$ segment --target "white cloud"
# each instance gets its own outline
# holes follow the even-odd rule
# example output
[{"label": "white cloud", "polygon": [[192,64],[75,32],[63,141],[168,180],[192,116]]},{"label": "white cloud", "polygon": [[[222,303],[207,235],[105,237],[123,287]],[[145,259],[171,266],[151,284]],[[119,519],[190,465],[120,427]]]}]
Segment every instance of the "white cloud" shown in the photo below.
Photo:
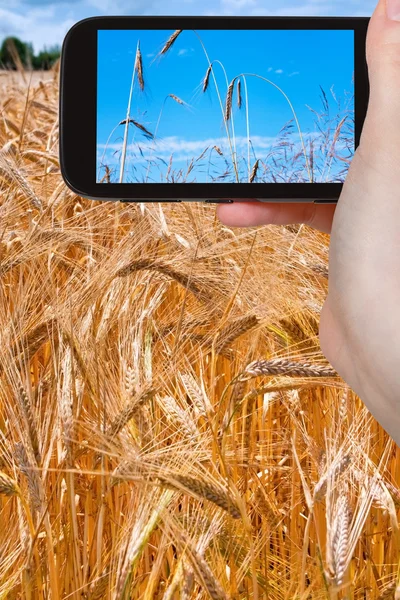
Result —
[{"label": "white cloud", "polygon": [[6,9],[0,8],[0,39],[9,35],[14,35],[28,42],[32,42],[35,52],[43,48],[44,44],[48,47],[56,44],[61,45],[63,39],[68,30],[75,23],[74,19],[69,18],[59,21],[54,20],[54,6],[50,6],[45,8],[29,10],[26,14],[20,15]]},{"label": "white cloud", "polygon": [[[222,137],[210,138],[199,140],[186,140],[173,135],[160,140],[154,145],[154,141],[143,139],[138,139],[133,143],[128,144],[128,151],[137,150],[138,144],[145,155],[144,159],[151,157],[151,150],[154,148],[153,156],[159,156],[163,158],[169,158],[171,154],[182,156],[186,159],[199,156],[206,148],[210,149],[214,146],[220,147],[224,154],[228,157],[230,153],[228,142],[226,138]],[[251,138],[252,145],[256,153],[270,148],[277,138],[271,137],[254,135]],[[236,136],[236,146],[238,154],[247,152],[247,137],[243,136]],[[121,150],[122,146],[122,142],[108,144],[106,153]],[[303,138],[315,137],[319,136],[318,132],[303,133]],[[291,136],[293,143],[298,143],[300,138],[298,133],[293,132]],[[97,144],[97,150],[103,152],[106,147],[104,143]]]},{"label": "white cloud", "polygon": [[223,8],[227,10],[232,10],[232,12],[236,12],[241,10],[244,8],[252,7],[257,5],[259,3],[255,0],[222,0],[221,3]]},{"label": "white cloud", "polygon": [[282,69],[278,69],[274,71],[276,72],[274,73],[279,74],[283,74],[284,71]]},{"label": "white cloud", "polygon": [[[208,147],[218,146],[225,152],[229,153],[228,143],[226,138],[219,137],[200,140],[186,140],[173,135],[159,140],[155,144],[150,140],[138,140],[134,143],[129,145],[130,149],[136,148],[138,143],[143,150],[150,150],[154,147],[156,155],[169,155],[177,152],[182,153],[188,156],[192,156],[197,153],[199,154]],[[253,146],[260,148],[269,148],[275,138],[271,137],[253,136],[252,139]],[[247,147],[247,138],[238,136],[236,140],[237,149]],[[121,150],[121,143],[112,143],[108,145],[108,150]],[[103,149],[107,146],[104,144],[98,144],[98,148]]]},{"label": "white cloud", "polygon": [[377,2],[376,0],[310,0],[302,1],[290,0],[290,2],[280,2],[278,9],[272,1],[265,2],[259,1],[255,7],[247,14],[254,16],[345,16],[371,16]]},{"label": "white cloud", "polygon": [[180,57],[187,56],[193,53],[194,51],[194,49],[192,48],[181,48],[178,52],[178,56]]}]

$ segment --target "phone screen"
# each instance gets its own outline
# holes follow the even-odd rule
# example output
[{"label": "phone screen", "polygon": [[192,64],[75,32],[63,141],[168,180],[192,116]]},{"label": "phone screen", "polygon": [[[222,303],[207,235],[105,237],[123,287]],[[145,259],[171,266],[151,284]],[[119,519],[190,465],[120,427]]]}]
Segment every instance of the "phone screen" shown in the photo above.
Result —
[{"label": "phone screen", "polygon": [[202,30],[98,30],[97,72],[96,181],[100,183],[205,183],[344,183],[355,150],[354,79],[355,55],[355,35],[353,30]]}]

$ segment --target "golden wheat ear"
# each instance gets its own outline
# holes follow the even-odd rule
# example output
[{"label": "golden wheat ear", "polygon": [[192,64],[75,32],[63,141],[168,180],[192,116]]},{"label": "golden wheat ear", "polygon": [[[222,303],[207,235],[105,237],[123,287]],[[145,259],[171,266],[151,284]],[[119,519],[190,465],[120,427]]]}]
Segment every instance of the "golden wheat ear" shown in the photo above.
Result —
[{"label": "golden wheat ear", "polygon": [[171,48],[183,30],[176,30],[168,39],[167,41],[161,50],[156,57],[166,54]]},{"label": "golden wheat ear", "polygon": [[203,93],[205,93],[208,88],[209,84],[209,81],[212,69],[212,65],[210,65],[207,70],[204,79],[203,78],[202,89]]},{"label": "golden wheat ear", "polygon": [[226,99],[225,112],[225,121],[229,121],[232,111],[232,105],[233,93],[235,82],[235,78],[230,84],[228,88]]},{"label": "golden wheat ear", "polygon": [[136,57],[135,62],[135,68],[139,83],[140,88],[143,92],[145,87],[143,72],[143,65],[142,56],[140,48],[140,42],[138,42]]},{"label": "golden wheat ear", "polygon": [[19,488],[15,480],[14,480],[5,473],[0,471],[0,494],[7,496],[19,495],[20,491]]},{"label": "golden wheat ear", "polygon": [[259,167],[259,163],[260,163],[259,159],[257,159],[253,167],[250,177],[250,183],[253,183],[257,175],[257,174]]},{"label": "golden wheat ear", "polygon": [[[129,117],[128,122],[132,124],[143,132],[144,136],[150,139],[154,139],[154,135],[142,124],[135,120]],[[121,125],[126,124],[127,120],[128,119],[124,119],[120,121],[119,125]]]}]

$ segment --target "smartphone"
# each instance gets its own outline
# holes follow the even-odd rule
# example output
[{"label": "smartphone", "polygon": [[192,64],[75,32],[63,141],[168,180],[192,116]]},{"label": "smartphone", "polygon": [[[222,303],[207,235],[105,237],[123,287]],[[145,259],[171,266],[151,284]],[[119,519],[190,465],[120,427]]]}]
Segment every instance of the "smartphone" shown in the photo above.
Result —
[{"label": "smartphone", "polygon": [[95,17],[80,21],[69,30],[63,42],[60,75],[60,161],[63,178],[68,186],[79,195],[93,199],[129,202],[172,202],[189,201],[222,202],[243,201],[336,203],[360,139],[368,104],[369,88],[366,58],[366,37],[369,18],[209,17],[136,17]]}]

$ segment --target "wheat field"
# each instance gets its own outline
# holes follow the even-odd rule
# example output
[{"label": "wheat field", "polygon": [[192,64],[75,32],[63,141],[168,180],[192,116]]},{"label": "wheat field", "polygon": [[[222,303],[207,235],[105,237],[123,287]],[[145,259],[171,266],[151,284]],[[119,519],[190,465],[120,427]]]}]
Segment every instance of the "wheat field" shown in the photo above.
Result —
[{"label": "wheat field", "polygon": [[399,559],[400,451],[320,353],[318,338],[319,313],[327,293],[329,237],[303,226],[228,229],[217,222],[214,206],[199,204],[113,204],[80,199],[64,185],[59,171],[57,106],[58,66],[45,78],[0,77],[0,269],[0,599],[255,599],[396,599]]}]

